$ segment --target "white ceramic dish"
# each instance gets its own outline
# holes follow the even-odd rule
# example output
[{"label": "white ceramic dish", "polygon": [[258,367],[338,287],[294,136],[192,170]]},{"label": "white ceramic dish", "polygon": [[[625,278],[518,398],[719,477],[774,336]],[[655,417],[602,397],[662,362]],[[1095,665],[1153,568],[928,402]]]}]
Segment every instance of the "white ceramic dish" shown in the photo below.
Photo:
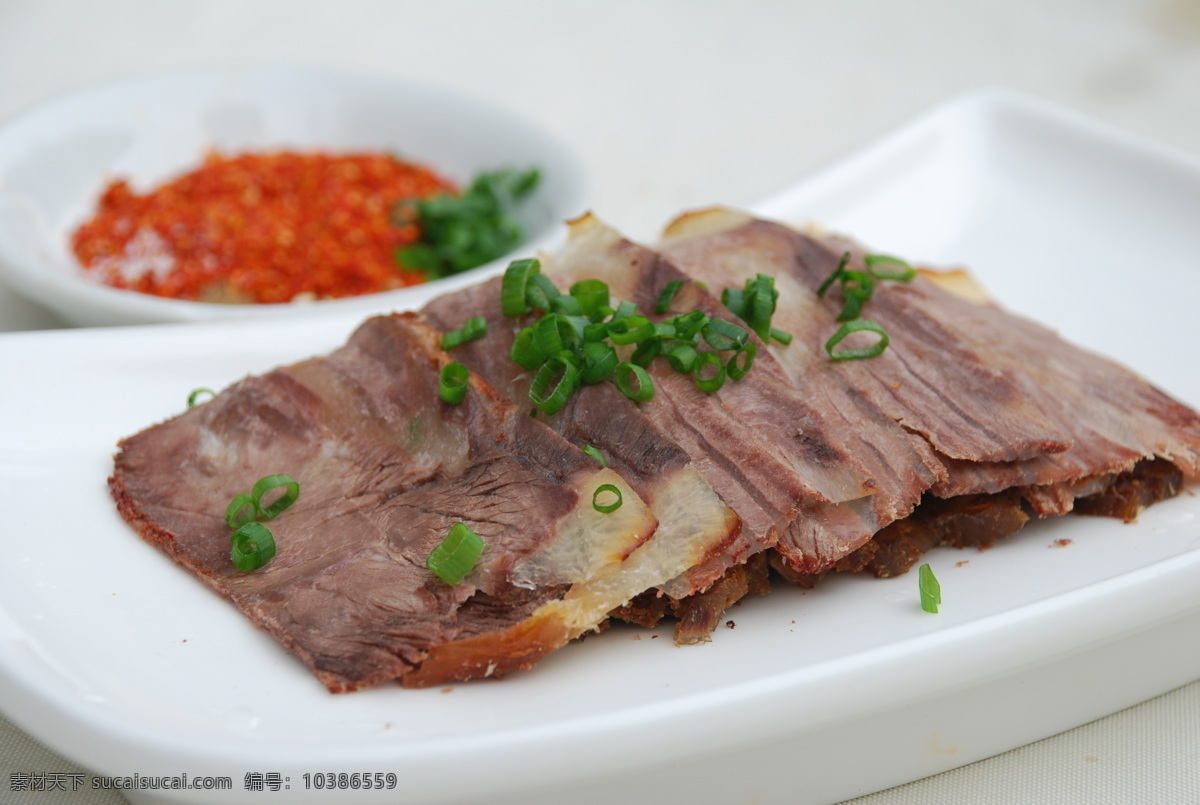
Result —
[{"label": "white ceramic dish", "polygon": [[[85,276],[69,248],[69,234],[91,214],[105,182],[117,177],[128,178],[139,193],[199,164],[204,153],[215,148],[225,152],[272,149],[392,151],[429,166],[464,185],[480,170],[538,167],[542,172],[541,186],[519,211],[528,238],[522,252],[551,243],[561,235],[562,221],[583,211],[584,181],[582,168],[572,153],[550,135],[505,110],[442,89],[393,78],[309,69],[229,69],[151,75],[97,86],[42,104],[0,125],[0,279],[76,325],[130,324],[355,311],[364,314],[413,305],[435,293],[478,279],[479,274],[448,279],[414,289],[318,303],[250,306],[184,302],[109,288]],[[501,260],[477,271],[494,270],[507,262]]]},{"label": "white ceramic dish", "polygon": [[[508,803],[696,802],[827,803],[867,793],[977,760],[1094,719],[1200,677],[1200,498],[1195,487],[1129,525],[1085,517],[1038,525],[984,553],[940,550],[928,555],[942,583],[944,606],[936,617],[919,611],[915,579],[832,578],[810,593],[784,589],[741,605],[705,647],[674,648],[667,633],[617,628],[560,652],[529,673],[441,690],[409,691],[388,687],[332,697],[272,640],[134,536],[116,514],[103,486],[115,440],[180,410],[189,388],[222,383],[337,346],[356,321],[344,318],[21,334],[0,336],[0,511],[0,706],[12,720],[58,751],[103,775],[228,775],[232,791],[126,791],[133,801]],[[762,205],[770,215],[853,231],[875,247],[921,259],[967,263],[1008,304],[1054,322],[1071,337],[1115,354],[1194,405],[1200,403],[1200,377],[1181,362],[1200,279],[1189,267],[1200,238],[1184,210],[1200,201],[1200,164],[1018,96],[983,92],[951,102],[874,146]],[[306,789],[305,773],[396,773],[397,791]],[[278,772],[287,794],[244,790],[245,774]]]}]

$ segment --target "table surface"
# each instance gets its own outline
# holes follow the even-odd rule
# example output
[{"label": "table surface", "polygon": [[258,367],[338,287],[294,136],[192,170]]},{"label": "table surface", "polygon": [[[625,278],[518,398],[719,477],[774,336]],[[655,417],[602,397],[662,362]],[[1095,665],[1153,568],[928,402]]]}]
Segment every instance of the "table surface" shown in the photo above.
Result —
[{"label": "table surface", "polygon": [[[948,96],[982,86],[1006,86],[1041,97],[1175,148],[1200,154],[1200,2],[1196,0],[1043,0],[786,2],[782,0],[609,2],[447,2],[235,0],[164,3],[147,0],[43,0],[37,3],[0,0],[0,120],[40,101],[87,84],[158,69],[221,64],[314,64],[424,79],[495,100],[547,129],[577,149],[590,176],[589,207],[634,238],[650,239],[679,210],[716,203],[749,205],[868,142]],[[1144,704],[998,757],[854,801],[862,805],[921,803],[1200,802],[1200,681]],[[0,715],[0,801],[44,802],[45,795],[10,792],[11,771],[78,772],[79,767],[43,748]],[[62,327],[53,314],[0,285],[0,332]],[[79,791],[68,800],[79,805],[121,802],[113,793]]]}]

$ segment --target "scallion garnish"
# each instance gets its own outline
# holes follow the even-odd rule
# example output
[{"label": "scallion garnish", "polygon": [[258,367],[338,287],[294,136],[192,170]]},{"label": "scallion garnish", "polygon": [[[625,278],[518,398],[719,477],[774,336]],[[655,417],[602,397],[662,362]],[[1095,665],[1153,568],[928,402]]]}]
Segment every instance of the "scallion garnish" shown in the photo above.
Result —
[{"label": "scallion garnish", "polygon": [[770,333],[770,337],[786,346],[792,342],[793,338],[792,334],[775,328],[771,328]]},{"label": "scallion garnish", "polygon": [[237,569],[244,572],[257,569],[268,563],[276,555],[276,545],[271,531],[260,523],[252,521],[242,524],[231,536],[231,560]]},{"label": "scallion garnish", "polygon": [[[825,348],[830,357],[836,361],[854,360],[875,357],[883,353],[889,342],[888,334],[875,322],[859,319],[843,323],[836,333],[826,342]],[[879,340],[869,347],[836,351],[833,349],[850,334],[861,331],[873,332],[879,336]]]},{"label": "scallion garnish", "polygon": [[580,380],[586,384],[594,384],[603,380],[613,372],[621,361],[613,347],[600,341],[594,341],[583,344],[583,359]]},{"label": "scallion garnish", "polygon": [[850,258],[850,254],[847,250],[842,256],[837,266],[826,278],[817,289],[817,297],[821,298],[831,285],[841,277],[846,266]]},{"label": "scallion garnish", "polygon": [[442,581],[452,586],[459,584],[466,575],[473,569],[484,549],[484,540],[461,521],[451,527],[447,535],[438,546],[433,549],[426,560],[426,567]]},{"label": "scallion garnish", "polygon": [[919,567],[918,578],[921,606],[924,611],[935,614],[938,612],[938,608],[942,601],[940,584],[936,578],[930,565],[926,563]]},{"label": "scallion garnish", "polygon": [[187,399],[187,406],[189,409],[193,407],[199,402],[199,398],[203,395],[207,395],[211,398],[216,396],[216,393],[211,389],[204,387],[193,389]]},{"label": "scallion garnish", "polygon": [[[264,565],[274,557],[277,549],[271,531],[257,521],[276,517],[297,500],[300,493],[300,486],[291,476],[284,474],[274,474],[263,477],[256,482],[249,493],[238,494],[232,499],[225,512],[225,520],[233,531],[231,557],[235,567],[243,571],[253,570]],[[263,498],[271,492],[283,488],[283,493],[269,504],[264,505]]]},{"label": "scallion garnish", "polygon": [[227,508],[225,515],[226,522],[231,529],[236,530],[243,525],[256,519],[259,515],[258,507],[250,494],[242,493],[233,498]]},{"label": "scallion garnish", "polygon": [[598,312],[600,308],[607,306],[610,300],[609,288],[603,281],[596,279],[586,279],[574,283],[569,290],[571,296],[577,299],[582,309],[583,315],[590,317]]},{"label": "scallion garnish", "polygon": [[655,327],[646,317],[638,315],[631,315],[610,323],[608,327],[608,338],[615,344],[622,345],[638,343],[654,335]]},{"label": "scallion garnish", "polygon": [[655,305],[655,313],[661,315],[667,313],[675,296],[683,285],[683,280],[672,280],[665,285]]},{"label": "scallion garnish", "polygon": [[725,367],[727,375],[736,382],[741,379],[748,373],[752,366],[756,355],[757,349],[756,343],[751,341],[747,343],[730,357]]},{"label": "scallion garnish", "polygon": [[666,358],[669,364],[675,371],[686,374],[691,372],[697,360],[697,351],[690,343],[680,342],[669,350],[666,354]]},{"label": "scallion garnish", "polygon": [[580,449],[585,453],[596,459],[604,468],[608,468],[608,463],[605,457],[597,448],[590,444],[586,444]]},{"label": "scallion garnish", "polygon": [[[623,502],[623,497],[619,488],[612,484],[603,484],[597,487],[593,495],[593,506],[596,511],[603,513],[610,513],[620,508]],[[610,503],[606,503],[602,504],[600,501],[601,495],[606,495],[615,496]]]},{"label": "scallion garnish", "polygon": [[443,350],[450,350],[464,343],[483,337],[487,331],[487,324],[484,316],[475,316],[467,320],[460,329],[452,331],[443,335],[441,346]]},{"label": "scallion garnish", "polygon": [[442,400],[453,405],[461,403],[465,397],[468,389],[469,371],[462,363],[452,362],[444,366],[440,373],[438,391]]},{"label": "scallion garnish", "polygon": [[[713,352],[698,353],[696,362],[692,370],[694,383],[698,389],[706,393],[714,393],[723,386],[726,376],[726,369],[718,355]],[[715,371],[706,374],[706,370],[710,367],[715,367]]]},{"label": "scallion garnish", "polygon": [[903,282],[908,282],[916,277],[916,270],[905,261],[899,258],[882,254],[869,254],[864,257],[864,263],[869,272],[877,278],[883,280],[891,280]]},{"label": "scallion garnish", "polygon": [[614,376],[617,387],[627,397],[638,402],[644,402],[652,398],[654,391],[653,381],[643,367],[625,361],[616,368]]},{"label": "scallion garnish", "polygon": [[843,308],[836,320],[840,322],[850,321],[859,318],[863,305],[872,297],[875,287],[875,280],[869,273],[853,270],[844,270],[841,277],[841,284],[843,299]]},{"label": "scallion garnish", "polygon": [[729,322],[719,319],[711,319],[702,327],[701,334],[705,341],[714,349],[721,351],[740,349],[748,337],[747,331]]},{"label": "scallion garnish", "polygon": [[578,385],[580,372],[573,356],[565,352],[546,361],[539,369],[532,382],[529,392],[530,400],[548,416],[560,411]]},{"label": "scallion garnish", "polygon": [[501,292],[501,308],[504,315],[510,317],[521,316],[530,311],[531,307],[527,298],[527,290],[530,282],[530,278],[540,272],[540,262],[533,257],[514,261],[508,266],[502,279]]},{"label": "scallion garnish", "polygon": [[[298,499],[300,488],[298,483],[287,474],[277,474],[263,477],[253,486],[250,494],[251,500],[258,513],[258,519],[272,519],[282,512]],[[284,489],[283,493],[270,504],[264,507],[263,502],[264,495],[276,489]]]}]

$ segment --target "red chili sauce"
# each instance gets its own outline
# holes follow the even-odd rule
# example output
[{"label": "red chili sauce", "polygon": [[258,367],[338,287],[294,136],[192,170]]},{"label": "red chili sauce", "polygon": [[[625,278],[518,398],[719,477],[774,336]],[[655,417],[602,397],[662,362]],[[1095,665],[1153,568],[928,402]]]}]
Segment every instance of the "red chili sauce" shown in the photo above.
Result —
[{"label": "red chili sauce", "polygon": [[280,152],[229,156],[211,153],[200,167],[144,195],[135,194],[124,179],[111,182],[103,192],[96,215],[73,234],[72,248],[85,270],[107,285],[176,299],[212,302],[273,303],[354,296],[417,284],[425,280],[424,273],[402,269],[393,257],[396,248],[416,242],[420,234],[416,224],[393,221],[391,211],[398,202],[458,191],[449,181],[426,169],[385,154],[366,153],[346,154]]}]

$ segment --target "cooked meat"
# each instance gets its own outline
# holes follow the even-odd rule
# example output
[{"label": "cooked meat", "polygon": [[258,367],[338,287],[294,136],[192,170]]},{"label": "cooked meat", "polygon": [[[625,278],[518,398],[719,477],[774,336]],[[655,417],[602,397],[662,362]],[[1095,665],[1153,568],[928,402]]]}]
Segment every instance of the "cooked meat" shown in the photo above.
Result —
[{"label": "cooked meat", "polygon": [[[353,690],[392,678],[419,687],[522,669],[614,617],[648,625],[675,616],[677,643],[703,642],[733,603],[766,590],[769,565],[797,584],[810,585],[829,570],[904,573],[932,546],[984,545],[1018,530],[1030,519],[1076,512],[1133,519],[1144,506],[1179,492],[1183,478],[1200,475],[1200,416],[1115,364],[1071,346],[1046,329],[975,298],[963,299],[924,277],[877,287],[866,314],[887,329],[891,347],[871,360],[832,362],[824,350],[842,303],[837,286],[822,297],[817,290],[847,252],[851,268],[864,268],[864,249],[842,238],[809,236],[782,225],[718,209],[681,217],[658,252],[633,244],[589,215],[572,223],[568,246],[544,265],[558,288],[596,277],[648,316],[668,282],[684,280],[668,315],[693,309],[732,321],[719,293],[763,273],[773,277],[780,294],[773,324],[794,336],[788,347],[751,338],[758,352],[751,372],[708,395],[659,359],[649,364],[655,395],[634,403],[609,381],[583,386],[553,416],[530,410],[531,373],[509,358],[517,333],[538,318],[502,316],[499,278],[434,300],[422,312],[371,319],[337,352],[243,380],[205,404],[123,441],[110,484],[119,509],[138,531],[287,646],[333,691]],[[273,562],[249,574],[233,569],[224,507],[259,478],[282,471],[302,482],[301,499],[270,524],[280,548]],[[424,558],[460,520],[487,542],[482,558],[462,582],[451,587],[427,571]],[[457,407],[439,401],[438,373],[452,359],[471,368],[470,393]],[[439,337],[475,315],[486,318],[489,336],[443,351]],[[604,483],[619,487],[625,504],[609,515],[595,510],[591,496]],[[609,466],[580,450],[597,447]]]},{"label": "cooked meat", "polygon": [[[884,327],[892,342],[883,355],[867,360],[832,362],[825,356],[824,343],[837,328],[835,318],[843,303],[834,289],[820,299],[816,291],[848,251],[851,269],[864,270],[862,246],[841,238],[808,236],[788,227],[721,209],[684,216],[669,228],[663,254],[686,272],[713,287],[737,287],[759,272],[775,277],[781,300],[777,325],[795,336],[790,346],[770,348],[798,388],[837,401],[836,412],[858,414],[878,428],[855,455],[872,468],[880,490],[874,501],[880,529],[903,515],[893,507],[880,505],[891,491],[901,500],[915,478],[924,478],[930,494],[945,498],[997,492],[1018,487],[1034,515],[1051,516],[1070,511],[1075,499],[1096,492],[1098,479],[1132,470],[1139,461],[1157,456],[1171,462],[1189,477],[1200,473],[1200,417],[1126,369],[1069,344],[1049,330],[991,305],[961,298],[920,277],[909,283],[882,283],[863,314]],[[782,540],[777,550],[798,573],[816,573],[844,556],[817,541]]]},{"label": "cooked meat", "polygon": [[[338,352],[241,381],[209,402],[122,442],[110,485],[121,512],[149,540],[223,596],[298,655],[332,691],[347,691],[410,674],[452,644],[533,621],[540,626],[496,656],[471,655],[472,668],[483,674],[525,667],[587,628],[542,611],[623,560],[652,534],[654,519],[624,482],[476,380],[460,406],[442,404],[437,391],[439,369],[448,360],[437,347],[436,334],[407,314],[368,320]],[[270,524],[279,547],[275,560],[255,572],[240,573],[230,564],[230,531],[223,518],[228,501],[263,476],[285,471],[301,483],[301,499]],[[450,587],[425,569],[425,558],[459,520],[466,523],[487,542],[482,558],[464,582]],[[625,505],[610,515],[592,508],[592,491],[605,482],[622,487]],[[422,684],[458,677],[455,666],[440,680],[426,671]]]}]

